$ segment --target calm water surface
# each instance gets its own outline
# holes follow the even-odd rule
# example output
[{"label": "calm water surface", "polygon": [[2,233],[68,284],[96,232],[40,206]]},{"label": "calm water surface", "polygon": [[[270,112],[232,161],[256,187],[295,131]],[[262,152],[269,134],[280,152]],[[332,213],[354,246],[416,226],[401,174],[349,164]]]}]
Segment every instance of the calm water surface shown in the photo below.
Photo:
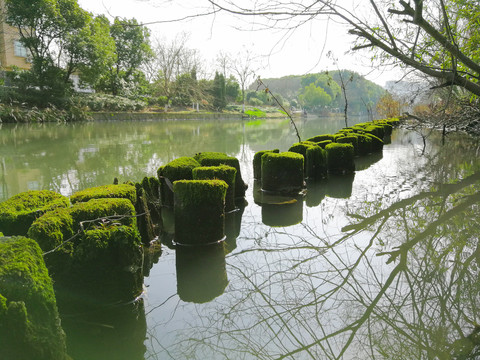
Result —
[{"label": "calm water surface", "polygon": [[[227,219],[227,254],[214,248],[197,253],[176,250],[167,244],[172,236],[167,220],[162,237],[162,252],[146,277],[143,302],[88,309],[84,312],[61,305],[62,323],[67,334],[69,350],[73,359],[471,359],[480,358],[479,280],[480,250],[478,246],[480,177],[478,155],[479,141],[452,134],[443,146],[439,137],[432,135],[422,156],[422,139],[415,133],[397,129],[381,154],[357,159],[355,176],[331,178],[308,186],[305,198],[289,207],[257,205],[259,198],[252,176],[252,159],[256,151],[275,148],[285,151],[297,138],[286,120],[270,120],[266,122],[179,121],[175,122],[111,122],[59,125],[2,126],[0,132],[0,201],[27,189],[52,189],[67,195],[79,189],[111,183],[116,176],[120,181],[135,180],[154,175],[158,167],[180,156],[189,156],[202,151],[222,151],[240,159],[243,179],[248,183],[247,206]],[[343,126],[342,120],[308,119],[299,123],[302,138],[335,131]]]}]

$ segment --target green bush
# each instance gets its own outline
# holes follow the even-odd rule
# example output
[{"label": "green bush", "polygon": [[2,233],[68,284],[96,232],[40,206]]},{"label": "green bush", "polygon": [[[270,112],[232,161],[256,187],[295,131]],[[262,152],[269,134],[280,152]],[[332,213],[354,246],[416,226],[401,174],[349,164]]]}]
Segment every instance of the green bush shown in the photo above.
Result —
[{"label": "green bush", "polygon": [[146,102],[139,100],[134,100],[124,97],[105,94],[79,94],[75,96],[75,100],[79,105],[87,107],[92,111],[137,111],[142,110],[147,106]]},{"label": "green bush", "polygon": [[1,203],[0,204],[0,227],[5,235],[26,235],[29,228],[35,219],[46,212],[59,207],[66,207],[70,205],[68,198],[55,192],[47,190],[36,190],[20,193]]}]

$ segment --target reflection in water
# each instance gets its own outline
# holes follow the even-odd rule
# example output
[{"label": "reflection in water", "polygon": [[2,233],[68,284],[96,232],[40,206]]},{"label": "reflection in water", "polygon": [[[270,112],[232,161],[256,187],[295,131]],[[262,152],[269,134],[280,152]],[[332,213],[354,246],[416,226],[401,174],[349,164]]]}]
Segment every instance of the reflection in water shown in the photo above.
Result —
[{"label": "reflection in water", "polygon": [[206,246],[178,246],[175,250],[177,282],[177,291],[180,298],[185,302],[204,303],[210,301],[223,293],[228,283],[226,268],[224,242]]},{"label": "reflection in water", "polygon": [[144,304],[142,298],[134,303],[106,306],[72,302],[59,304],[62,314],[62,325],[67,335],[67,346],[68,352],[72,359],[95,360],[115,359],[120,360],[139,360],[144,359],[146,348],[144,344],[146,337],[146,322]]},{"label": "reflection in water", "polygon": [[476,143],[452,143],[465,151],[458,150],[455,164],[447,161],[453,149],[432,146],[428,157],[416,157],[417,144],[401,146],[393,140],[393,149],[386,151],[382,165],[356,174],[353,191],[348,180],[347,189],[336,193],[352,193],[348,199],[326,197],[318,206],[309,208],[303,222],[289,230],[264,227],[265,234],[259,240],[255,234],[261,234],[255,212],[245,214],[240,237],[251,240],[227,257],[230,284],[223,296],[195,311],[197,315],[188,327],[174,332],[176,339],[168,353],[171,358],[316,359],[476,359],[480,356],[479,281],[478,223],[480,204],[480,167],[474,156]]},{"label": "reflection in water", "polygon": [[[384,148],[382,157],[366,158],[353,177],[331,178],[323,182],[308,184],[303,212],[300,223],[287,227],[271,227],[262,222],[263,209],[253,186],[251,162],[256,151],[278,147],[285,151],[296,139],[286,124],[268,122],[259,126],[202,123],[194,133],[190,122],[180,122],[177,129],[151,122],[141,124],[112,126],[104,131],[89,125],[80,125],[74,129],[82,136],[78,139],[60,127],[52,128],[48,137],[36,128],[6,128],[9,134],[0,133],[0,157],[4,164],[1,176],[3,196],[12,196],[22,170],[28,179],[40,179],[43,185],[56,189],[62,186],[84,187],[111,182],[112,173],[128,176],[154,174],[153,169],[177,157],[200,151],[224,151],[241,159],[242,172],[249,182],[248,204],[234,220],[226,220],[227,256],[219,247],[207,255],[166,245],[146,280],[145,311],[137,313],[138,322],[125,320],[118,324],[102,319],[101,315],[82,318],[78,323],[92,323],[90,328],[69,339],[73,358],[82,359],[81,351],[104,355],[102,359],[122,359],[122,344],[106,341],[114,355],[104,353],[100,346],[93,350],[93,346],[111,324],[133,337],[131,359],[139,358],[143,344],[142,314],[146,314],[147,332],[145,359],[478,359],[480,355],[479,283],[480,255],[478,237],[480,201],[479,144],[477,140],[452,135],[442,148],[440,138],[431,137],[423,157],[423,142],[416,134],[397,130],[392,137],[392,143]],[[304,137],[331,132],[321,120],[313,125],[307,121],[303,130]],[[46,144],[61,141],[73,151],[64,162]],[[161,237],[164,246],[173,237],[167,214],[162,214],[165,227]],[[93,143],[99,150],[95,152],[84,152],[80,160],[75,148],[90,148]],[[65,329],[73,335],[70,319],[66,317]],[[63,310],[66,315],[77,312]],[[115,136],[108,140],[110,130]],[[218,135],[221,140],[211,140]]]}]

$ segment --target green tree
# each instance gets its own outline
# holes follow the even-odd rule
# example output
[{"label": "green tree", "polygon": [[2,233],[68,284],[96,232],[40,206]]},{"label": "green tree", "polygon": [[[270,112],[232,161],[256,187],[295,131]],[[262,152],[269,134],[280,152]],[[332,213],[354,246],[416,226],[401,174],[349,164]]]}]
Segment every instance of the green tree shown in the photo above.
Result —
[{"label": "green tree", "polygon": [[304,88],[302,92],[299,96],[300,101],[306,109],[313,111],[318,110],[330,104],[332,100],[331,96],[321,87],[317,86],[313,83],[311,83]]},{"label": "green tree", "polygon": [[223,75],[223,74],[216,72],[215,77],[213,81],[212,91],[213,99],[213,105],[216,110],[223,110],[226,106],[225,85],[225,79]]},{"label": "green tree", "polygon": [[81,79],[93,87],[96,87],[102,76],[105,76],[112,67],[115,62],[117,57],[114,39],[110,35],[110,23],[106,17],[102,15],[97,17],[89,19],[86,25],[78,35],[74,35],[70,43],[72,48],[70,52],[72,58],[70,64],[76,66],[80,72]]},{"label": "green tree", "polygon": [[123,19],[116,17],[110,28],[110,33],[115,43],[115,51],[116,57],[114,63],[102,80],[100,88],[113,94],[117,95],[125,89],[126,85],[132,82],[135,78],[140,70],[141,65],[148,61],[153,55],[149,42],[150,31],[144,26],[139,25],[136,19]]},{"label": "green tree", "polygon": [[333,17],[338,21],[348,25],[350,34],[354,36],[353,50],[369,49],[374,61],[380,60],[380,64],[394,65],[415,70],[437,80],[437,87],[448,87],[457,86],[466,90],[475,95],[480,97],[480,46],[480,28],[478,17],[480,6],[479,1],[463,0],[390,0],[371,0],[365,3],[366,9],[358,11],[349,4],[330,0],[311,1],[307,7],[303,2],[294,3],[284,0],[269,2],[245,1],[240,10],[234,0],[209,0],[209,4],[216,10],[232,13],[236,16],[243,14],[254,18],[259,27],[269,26],[273,23],[276,28],[292,30],[316,19]]},{"label": "green tree", "polygon": [[76,0],[5,0],[6,9],[5,18],[6,23],[18,29],[22,43],[28,50],[31,57],[32,65],[31,70],[22,76],[20,86],[26,89],[30,88],[29,93],[35,92],[34,88],[40,89],[36,95],[41,97],[43,103],[56,102],[67,95],[71,87],[69,77],[75,69],[75,62],[76,54],[71,52],[77,50],[72,44],[78,34],[82,32],[90,17],[88,13],[80,8]]},{"label": "green tree", "polygon": [[225,93],[227,102],[235,102],[240,92],[240,87],[234,76],[230,76],[226,81],[226,86]]}]

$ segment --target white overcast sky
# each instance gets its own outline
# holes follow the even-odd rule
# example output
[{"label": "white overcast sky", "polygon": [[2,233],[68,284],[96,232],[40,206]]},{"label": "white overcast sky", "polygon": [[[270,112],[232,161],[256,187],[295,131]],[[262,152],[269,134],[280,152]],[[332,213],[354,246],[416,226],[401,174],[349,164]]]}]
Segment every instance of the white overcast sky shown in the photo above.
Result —
[{"label": "white overcast sky", "polygon": [[97,15],[103,14],[128,18],[135,18],[141,23],[156,23],[148,25],[151,31],[152,37],[170,41],[183,31],[189,34],[188,47],[199,51],[203,60],[215,72],[214,62],[215,56],[221,51],[229,53],[234,57],[243,49],[248,48],[253,53],[260,56],[257,74],[264,78],[297,75],[328,70],[336,70],[337,66],[326,56],[330,50],[338,60],[338,68],[356,71],[378,84],[383,86],[387,80],[398,80],[399,75],[387,71],[371,70],[368,66],[370,62],[365,55],[347,54],[353,38],[347,34],[347,30],[334,22],[320,19],[311,21],[286,38],[283,32],[273,30],[265,31],[251,31],[255,27],[248,22],[256,20],[251,17],[237,19],[227,14],[216,14],[215,16],[197,17],[179,22],[168,22],[168,21],[199,13],[202,0],[78,0],[80,7]]}]

